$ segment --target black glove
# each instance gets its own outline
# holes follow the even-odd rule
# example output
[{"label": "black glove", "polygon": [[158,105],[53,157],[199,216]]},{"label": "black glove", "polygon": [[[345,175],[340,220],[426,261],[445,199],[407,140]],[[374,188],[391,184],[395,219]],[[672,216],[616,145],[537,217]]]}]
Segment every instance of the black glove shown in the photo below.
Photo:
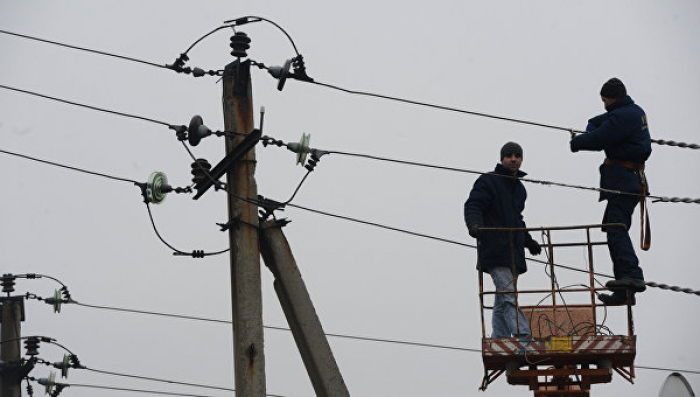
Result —
[{"label": "black glove", "polygon": [[542,250],[541,246],[534,240],[527,240],[525,244],[531,254],[536,256],[540,254]]},{"label": "black glove", "polygon": [[478,229],[481,227],[479,224],[473,224],[469,229],[469,235],[474,238],[478,238],[477,239],[480,237],[480,233]]}]

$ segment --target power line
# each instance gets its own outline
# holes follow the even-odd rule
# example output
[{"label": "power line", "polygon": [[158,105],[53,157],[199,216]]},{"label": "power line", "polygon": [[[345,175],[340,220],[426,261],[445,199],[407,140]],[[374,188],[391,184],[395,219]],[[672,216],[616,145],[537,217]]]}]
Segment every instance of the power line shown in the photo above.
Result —
[{"label": "power line", "polygon": [[[543,123],[485,113],[408,99],[382,94],[343,88],[336,85],[319,82],[312,79],[299,79],[309,83],[355,95],[372,97],[443,110],[487,118],[564,131],[574,134],[587,133],[579,130]],[[184,71],[188,74],[192,72],[191,68],[178,68],[178,65],[164,65],[135,58],[73,45],[0,29],[0,33],[68,48],[116,58],[180,72]],[[185,58],[182,63],[187,62],[186,54],[201,41],[212,34],[220,30],[252,22],[266,21],[279,29],[286,35],[298,56],[300,56],[295,43],[291,37],[281,26],[266,18],[254,16],[249,16],[227,21],[221,26],[214,29],[197,40],[180,56]],[[696,144],[660,139],[650,139],[654,144],[693,149],[700,149],[700,145]],[[220,71],[213,71],[205,72],[201,69],[201,74],[195,74],[196,78],[206,74],[213,75],[220,75]],[[262,64],[255,63],[266,70],[270,70]]]},{"label": "power line", "polygon": [[[476,249],[476,246],[458,241],[430,235],[411,231],[390,226],[375,222],[373,222],[351,217],[314,209],[294,204],[287,204],[291,207],[326,216],[332,217],[351,222],[358,223],[375,227],[382,229],[394,231],[415,236],[470,248]],[[659,284],[652,281],[645,281],[646,285],[676,292],[682,292],[695,295],[700,296],[700,291],[674,286],[669,286],[665,284]],[[588,271],[583,269],[578,269],[572,266],[565,265],[554,263],[553,266],[577,272],[588,273]],[[550,264],[546,261],[526,257],[526,260],[546,265]],[[597,272],[593,275],[609,278],[614,278],[614,276]]]},{"label": "power line", "polygon": [[[112,180],[131,183],[140,187],[144,184],[137,181],[97,172],[77,167],[37,158],[1,149],[0,148],[0,153],[6,154],[52,166],[66,169],[105,178]],[[176,254],[197,257],[201,257],[222,254],[229,251],[229,249],[213,252],[205,252],[202,250],[194,250],[190,253],[182,251],[174,247],[170,244],[162,237],[155,224],[155,221],[148,202],[146,201],[145,203],[150,221],[154,231],[159,240]]]},{"label": "power line", "polygon": [[473,111],[452,107],[407,99],[387,95],[349,89],[343,88],[335,85],[323,83],[316,81],[311,81],[309,83],[355,95],[365,96],[378,98],[437,109],[488,118],[518,123],[564,131],[571,133],[581,133],[584,131],[577,131],[573,129],[553,125],[513,118]]},{"label": "power line", "polygon": [[[287,203],[286,206],[334,218],[384,229],[451,244],[476,249],[475,245],[422,233],[412,231],[375,222],[369,221],[310,208],[292,203]],[[124,178],[115,177],[53,162],[2,150],[0,148],[0,153],[4,153],[16,156],[46,164],[89,174],[105,177],[113,180],[129,182],[139,185],[138,182]],[[671,290],[675,292],[681,292],[700,296],[700,291],[696,291],[691,289],[648,281],[646,284],[651,287],[655,287],[666,290]],[[200,255],[205,253],[197,251],[190,254],[176,249],[163,240],[156,228],[151,215],[151,222],[159,238],[173,251],[182,255]],[[227,192],[238,199],[253,203],[257,205],[264,204],[256,199],[240,197],[231,193]],[[587,272],[584,270],[575,268],[570,266],[558,264],[553,264],[554,266],[569,270],[581,272]],[[547,262],[531,258],[525,258],[527,260],[543,264],[548,264]],[[612,276],[599,273],[594,274],[602,277],[615,278]],[[211,253],[206,253],[207,255],[221,254],[227,250]],[[148,207],[149,213],[150,216],[150,207]]]},{"label": "power line", "polygon": [[6,154],[17,157],[37,162],[44,164],[79,172],[92,175],[101,177],[113,180],[138,184],[139,182],[129,179],[114,176],[81,168],[41,159],[34,157],[6,150],[0,149],[0,153]]},{"label": "power line", "polygon": [[32,36],[4,30],[0,30],[0,33],[26,39],[50,44],[72,49],[116,58],[128,61],[140,63],[160,68],[168,69],[167,66],[131,57],[111,53],[99,50],[91,49],[68,44]]},{"label": "power line", "polygon": [[674,202],[693,203],[700,204],[700,198],[696,199],[687,198],[658,196],[601,188],[583,186],[558,182],[519,177],[471,170],[460,168],[443,166],[412,161],[395,159],[366,154],[329,150],[331,151],[322,151],[331,154],[338,154],[348,156],[357,157],[380,161],[390,162],[407,165],[464,173],[483,175],[489,174],[504,178],[515,179],[526,182],[550,186],[555,186],[607,193],[640,197],[648,197],[660,202]]},{"label": "power line", "polygon": [[[79,369],[84,369],[89,371],[102,374],[107,375],[137,379],[156,382],[180,385],[201,388],[216,390],[227,391],[231,391],[235,392],[234,388],[221,387],[201,384],[177,381],[159,378],[150,377],[135,375],[127,374],[111,371],[95,369],[83,366]],[[266,396],[271,397],[285,397],[277,394],[266,394]]]},{"label": "power line", "polygon": [[336,214],[299,205],[289,203],[287,206],[318,214],[343,220],[375,227],[382,229],[398,232],[428,239],[466,247],[475,249],[478,248],[474,245],[457,241],[426,234],[395,227],[375,222],[363,220],[357,218]]},{"label": "power line", "polygon": [[[582,134],[587,132],[583,131],[554,125],[495,115],[486,113],[467,110],[458,108],[418,101],[387,95],[343,88],[335,85],[318,82],[319,81],[300,80],[313,84],[351,94],[356,95],[372,97],[432,108],[476,116],[523,124],[552,129],[569,132],[571,134]],[[694,149],[700,149],[700,145],[691,143],[679,142],[671,140],[655,139],[651,139],[651,142],[659,145],[663,145]]]},{"label": "power line", "polygon": [[[163,395],[190,397],[213,397],[211,396],[187,393],[169,392],[154,390],[137,389],[133,388],[127,388],[108,386],[89,384],[68,383],[56,382],[51,382],[49,387],[54,387],[62,389],[68,387],[86,388],[103,390],[122,391],[150,394]],[[34,381],[40,384],[48,383],[48,380],[44,379],[37,379],[33,377],[28,377],[29,380]]]},{"label": "power line", "polygon": [[635,365],[635,368],[639,369],[654,370],[662,371],[675,372],[679,372],[691,374],[700,375],[700,371],[689,370],[679,369],[666,368],[658,367],[645,366]]},{"label": "power line", "polygon": [[163,383],[174,384],[193,387],[203,388],[216,390],[231,391],[235,391],[235,389],[231,388],[213,386],[193,383],[183,382],[163,379],[143,376],[133,375],[121,373],[116,372],[96,369],[83,366],[79,369],[83,369],[97,373],[107,375],[137,379]]},{"label": "power line", "polygon": [[96,106],[88,105],[64,99],[47,95],[32,91],[4,85],[0,85],[0,88],[26,94],[67,104],[101,112],[129,118],[137,119],[165,126],[176,131],[182,128],[187,128],[183,126],[172,125],[166,122],[141,116],[102,108]]},{"label": "power line", "polygon": [[[233,321],[207,318],[202,317],[167,313],[132,309],[128,309],[109,306],[96,305],[86,304],[75,301],[70,303],[80,306],[97,309],[107,310],[120,312],[151,315],[181,319],[217,323],[231,325]],[[405,340],[385,339],[334,333],[324,333],[324,335],[337,338],[385,343],[442,349],[464,351],[481,352],[480,350],[461,347],[435,344],[431,343],[404,341]],[[273,326],[263,326],[267,329],[282,331],[292,331],[288,328]]]},{"label": "power line", "polygon": [[[76,301],[71,301],[70,303],[89,308],[127,313],[150,315],[188,320],[216,323],[230,325],[234,324],[229,320],[224,320],[207,318],[196,316],[149,311],[136,309],[131,309],[100,305],[87,304]],[[367,341],[424,347],[451,350],[480,352],[480,350],[454,346],[442,345],[430,343],[390,339],[385,339],[336,333],[324,333],[324,335],[332,337],[356,340]],[[263,326],[267,329],[282,331],[292,331],[288,328],[273,326]]]},{"label": "power line", "polygon": [[[395,344],[409,346],[468,352],[481,353],[480,349],[421,342],[416,342],[401,340],[360,336],[334,333],[324,333],[325,336],[361,341],[365,341]],[[85,304],[74,301],[72,303],[85,307],[99,309],[130,313],[153,315],[174,318],[225,324],[230,325],[232,321],[177,314],[131,309]],[[694,374],[700,374],[700,371],[679,369],[672,369],[656,367],[640,366],[636,365],[635,367],[651,370],[672,371]],[[292,331],[288,328],[273,326],[263,326],[267,329],[282,331]]]},{"label": "power line", "polygon": [[230,251],[230,248],[218,251],[212,252],[206,252],[202,250],[194,250],[190,253],[180,250],[174,247],[165,240],[161,235],[156,227],[154,218],[151,211],[150,206],[148,202],[145,202],[146,205],[150,221],[154,231],[159,240],[165,245],[172,250],[174,255],[188,256],[192,256],[194,258],[202,258],[206,256],[210,256],[219,255]]},{"label": "power line", "polygon": [[[500,175],[499,176],[512,178],[531,183],[593,191],[632,196],[653,198],[655,202],[690,203],[700,204],[700,199],[647,195],[616,190],[576,185],[558,182],[515,177]],[[0,88],[6,89],[23,93],[68,104],[130,118],[138,119],[166,126],[176,131],[182,131],[187,129],[184,125],[178,126],[161,121],[141,116],[106,109],[79,103],[26,90],[0,84]],[[412,161],[392,159],[373,155],[340,151],[326,151],[326,153],[333,153],[343,155],[404,164],[473,174],[485,174],[485,172],[476,171],[458,168],[434,165]],[[269,137],[266,138],[271,141],[280,142]]]}]

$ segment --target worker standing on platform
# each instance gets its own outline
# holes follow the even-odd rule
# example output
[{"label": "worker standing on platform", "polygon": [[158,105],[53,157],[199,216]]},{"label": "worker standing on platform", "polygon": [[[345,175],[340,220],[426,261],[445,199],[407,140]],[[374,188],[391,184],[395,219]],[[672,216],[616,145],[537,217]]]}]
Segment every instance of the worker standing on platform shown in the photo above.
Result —
[{"label": "worker standing on platform", "polygon": [[[614,290],[614,294],[600,294],[599,299],[608,306],[627,304],[626,289],[631,291],[631,304],[635,304],[634,293],[646,290],[643,273],[636,255],[628,232],[631,225],[631,217],[638,202],[642,203],[642,218],[644,214],[644,200],[648,192],[644,170],[644,166],[652,151],[650,134],[645,113],[628,95],[624,85],[618,78],[612,78],[603,85],[600,94],[607,112],[589,120],[587,133],[572,137],[570,144],[571,151],[576,152],[580,150],[597,151],[604,151],[606,155],[604,162],[600,167],[600,188],[632,194],[601,192],[599,201],[607,200],[603,223],[623,223],[626,228],[612,227],[606,229],[608,246],[613,266],[614,278],[605,285]],[[646,240],[644,236],[644,226],[642,223],[642,249],[649,249],[650,237],[647,218]]]},{"label": "worker standing on platform", "polygon": [[[478,240],[479,248],[477,268],[491,275],[497,291],[513,291],[517,277],[527,270],[524,252],[526,246],[532,255],[540,255],[541,247],[528,232],[517,232],[512,235],[514,252],[511,253],[510,233],[497,231],[479,231],[481,227],[525,228],[522,213],[527,195],[525,188],[519,178],[527,175],[519,169],[523,160],[523,149],[518,143],[508,142],[502,148],[500,154],[501,161],[492,173],[484,174],[477,179],[464,206],[464,217],[470,235]],[[518,309],[516,318],[516,304],[514,294],[496,294],[492,317],[492,338],[531,337],[530,328],[522,312]]]}]

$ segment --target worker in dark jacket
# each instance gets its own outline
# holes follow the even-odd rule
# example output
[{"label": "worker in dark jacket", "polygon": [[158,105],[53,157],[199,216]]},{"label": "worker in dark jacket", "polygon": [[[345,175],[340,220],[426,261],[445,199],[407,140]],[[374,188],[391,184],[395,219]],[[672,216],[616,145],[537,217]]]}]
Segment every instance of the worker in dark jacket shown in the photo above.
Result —
[{"label": "worker in dark jacket", "polygon": [[587,133],[574,136],[570,142],[570,151],[605,151],[606,159],[600,167],[600,187],[614,192],[601,192],[599,201],[607,200],[603,223],[623,223],[626,228],[612,227],[606,229],[608,246],[612,262],[615,279],[605,285],[614,290],[614,294],[602,294],[598,297],[605,305],[620,305],[628,303],[626,289],[631,292],[631,304],[635,304],[634,293],[646,290],[643,273],[628,233],[634,208],[640,200],[640,194],[647,194],[644,172],[644,165],[651,153],[651,139],[645,113],[627,94],[624,84],[618,78],[612,78],[603,85],[600,94],[607,112],[588,121]]},{"label": "worker in dark jacket", "polygon": [[[513,291],[518,275],[527,271],[523,247],[527,247],[531,254],[538,255],[541,251],[540,245],[534,241],[529,233],[521,231],[513,234],[513,251],[511,248],[509,232],[492,231],[480,231],[481,227],[526,228],[522,214],[527,196],[525,188],[518,178],[527,175],[519,169],[522,163],[523,153],[521,146],[513,142],[508,142],[501,148],[501,163],[496,166],[494,172],[480,176],[475,183],[464,206],[464,216],[470,235],[478,239],[478,268],[491,275],[497,291]],[[492,338],[531,337],[530,329],[522,311],[518,310],[517,319],[514,294],[496,294],[492,318]]]}]

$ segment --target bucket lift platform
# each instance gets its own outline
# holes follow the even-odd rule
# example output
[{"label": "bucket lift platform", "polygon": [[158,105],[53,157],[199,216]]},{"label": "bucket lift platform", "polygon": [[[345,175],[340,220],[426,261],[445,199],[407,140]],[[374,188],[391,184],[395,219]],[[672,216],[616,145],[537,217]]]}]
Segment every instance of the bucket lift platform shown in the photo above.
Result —
[{"label": "bucket lift platform", "polygon": [[[484,291],[483,272],[479,272],[482,331],[482,355],[485,373],[480,389],[484,390],[503,373],[510,385],[524,385],[534,392],[534,397],[547,396],[570,397],[589,396],[591,385],[611,382],[614,371],[633,384],[634,376],[634,361],[636,354],[636,337],[633,333],[632,306],[626,306],[628,330],[625,335],[601,334],[596,321],[596,307],[603,306],[596,303],[596,292],[608,290],[604,287],[595,288],[592,247],[606,243],[591,242],[590,229],[605,227],[620,227],[625,225],[607,224],[581,226],[521,229],[505,228],[482,228],[483,232],[508,232],[512,238],[514,233],[525,231],[541,231],[548,242],[542,246],[547,251],[549,274],[555,275],[554,249],[560,247],[587,246],[588,256],[588,269],[581,271],[588,274],[588,280],[574,288],[561,289],[553,275],[548,289],[532,290],[517,289],[517,279],[514,279],[516,304],[524,313],[532,332],[532,338],[487,338],[484,323],[484,311],[491,308],[484,306],[484,295],[504,293],[497,291]],[[586,234],[586,243],[552,243],[551,234],[553,230],[574,230],[583,229]],[[550,294],[551,305],[519,306],[518,295],[533,294]],[[589,301],[582,304],[565,304],[563,295],[574,293],[586,295]],[[558,303],[557,296],[561,297]]]}]

